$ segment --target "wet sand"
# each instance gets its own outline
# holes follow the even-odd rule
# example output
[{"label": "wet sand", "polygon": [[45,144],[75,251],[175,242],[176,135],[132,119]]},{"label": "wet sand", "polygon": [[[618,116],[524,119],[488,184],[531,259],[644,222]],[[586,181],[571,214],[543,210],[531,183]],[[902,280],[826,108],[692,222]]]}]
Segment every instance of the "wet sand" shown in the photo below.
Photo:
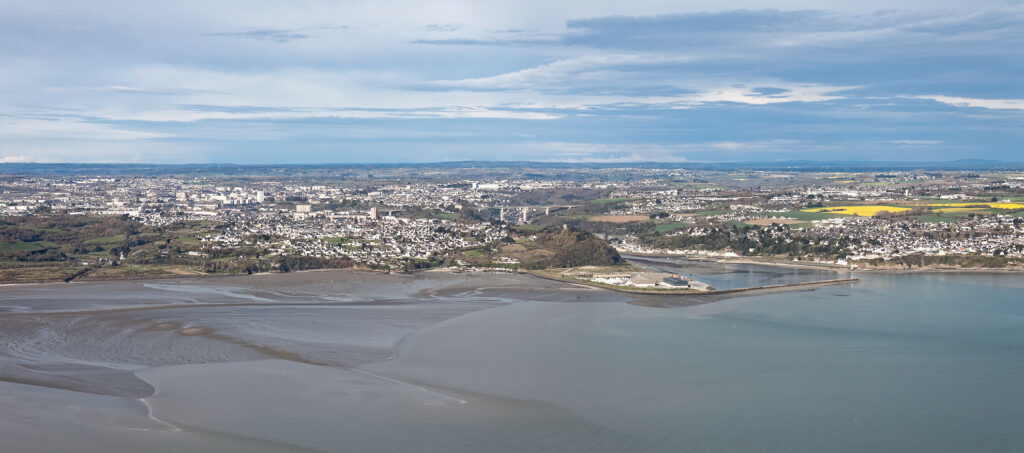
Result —
[{"label": "wet sand", "polygon": [[[696,305],[751,294],[671,295],[627,294],[520,274],[427,272],[415,274],[385,274],[347,270],[116,282],[87,282],[8,286],[0,290],[0,380],[96,394],[142,398],[153,394],[154,388],[135,373],[147,367],[276,359],[308,364],[350,368],[391,357],[395,343],[411,332],[469,312],[521,301],[572,302],[626,302],[647,307],[672,307]],[[770,293],[778,290],[769,288],[754,293]]]},{"label": "wet sand", "polygon": [[[376,370],[373,365],[386,362],[411,334],[445,325],[492,308],[537,304],[563,307],[554,313],[572,313],[577,304],[629,307],[644,297],[515,274],[427,272],[401,276],[343,270],[288,274],[119,282],[92,282],[0,287],[0,439],[4,439],[4,452],[59,451],[99,452],[126,451],[554,451],[573,445],[575,451],[647,451],[648,441],[583,417],[559,405],[471,391],[473,386],[454,389]],[[461,341],[480,341],[485,337],[469,336]]]},{"label": "wet sand", "polygon": [[145,367],[215,362],[219,363],[272,358],[325,366],[352,367],[391,356],[394,344],[406,334],[460,314],[523,300],[572,301],[623,301],[622,296],[510,274],[457,274],[438,272],[403,275],[347,271],[326,271],[288,274],[124,282],[95,282],[7,287],[0,289],[0,335],[0,380],[106,395],[141,397],[152,395],[153,388],[134,374]]},{"label": "wet sand", "polygon": [[[360,370],[358,366],[391,358],[396,344],[409,333],[466,313],[529,300],[556,302],[624,302],[629,299],[614,293],[551,282],[514,274],[454,274],[440,271],[398,276],[347,270],[231,277],[7,286],[0,289],[0,429],[5,452],[52,451],[338,451],[341,444],[354,451],[419,450],[424,438],[432,438],[430,451],[448,451],[467,442],[487,445],[503,436],[510,447],[516,444],[508,427],[518,425],[551,443],[588,441],[629,449],[630,443],[559,408],[480,395],[455,396]],[[431,420],[439,410],[445,417],[443,432],[459,431],[460,436],[431,436]],[[268,435],[267,426],[288,426],[288,420],[304,420],[303,424]],[[68,405],[76,407],[74,415],[66,415]],[[387,434],[404,430],[408,435]]]}]

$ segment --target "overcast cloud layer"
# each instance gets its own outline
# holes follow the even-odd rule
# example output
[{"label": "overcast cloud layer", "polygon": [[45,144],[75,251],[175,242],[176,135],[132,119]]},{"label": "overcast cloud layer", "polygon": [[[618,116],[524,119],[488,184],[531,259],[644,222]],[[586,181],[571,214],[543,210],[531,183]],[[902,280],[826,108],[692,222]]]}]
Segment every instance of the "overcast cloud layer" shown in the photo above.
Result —
[{"label": "overcast cloud layer", "polygon": [[213,162],[264,163],[430,162],[458,160],[524,160],[581,162],[790,160],[1024,160],[1024,3],[1018,1],[785,1],[481,2],[477,1],[173,2],[51,2],[0,0],[0,162]]}]

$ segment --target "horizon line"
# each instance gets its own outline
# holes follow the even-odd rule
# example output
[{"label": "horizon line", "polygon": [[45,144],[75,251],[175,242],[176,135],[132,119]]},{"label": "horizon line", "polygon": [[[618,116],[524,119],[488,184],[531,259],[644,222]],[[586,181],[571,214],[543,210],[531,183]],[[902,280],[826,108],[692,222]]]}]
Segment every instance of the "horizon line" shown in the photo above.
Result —
[{"label": "horizon line", "polygon": [[149,165],[156,166],[294,166],[357,166],[380,165],[414,165],[418,166],[464,164],[497,164],[506,163],[552,165],[646,165],[653,164],[679,166],[692,165],[792,164],[900,164],[909,165],[972,163],[1024,165],[1024,160],[964,159],[925,161],[885,160],[826,160],[791,159],[787,160],[711,161],[633,161],[629,162],[583,161],[546,161],[524,160],[462,160],[419,162],[331,162],[285,163],[190,162],[176,163],[144,162],[46,162],[34,161],[0,162],[0,166],[7,165],[76,165],[135,166]]}]

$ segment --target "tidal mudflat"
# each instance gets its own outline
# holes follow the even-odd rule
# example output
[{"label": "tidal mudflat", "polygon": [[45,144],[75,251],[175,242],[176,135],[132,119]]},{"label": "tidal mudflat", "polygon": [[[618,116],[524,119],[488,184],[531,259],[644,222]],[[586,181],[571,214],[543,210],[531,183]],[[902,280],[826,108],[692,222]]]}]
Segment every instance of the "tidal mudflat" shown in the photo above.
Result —
[{"label": "tidal mudflat", "polygon": [[[311,272],[227,278],[9,286],[0,289],[0,433],[6,451],[456,451],[1008,451],[1024,449],[1024,380],[1024,283],[1014,274],[863,275],[861,283],[734,298],[691,306],[652,308],[630,304],[635,296],[539,279],[524,275],[429,272],[407,276],[351,272]],[[736,287],[779,270],[723,268],[715,276],[735,275]]]}]

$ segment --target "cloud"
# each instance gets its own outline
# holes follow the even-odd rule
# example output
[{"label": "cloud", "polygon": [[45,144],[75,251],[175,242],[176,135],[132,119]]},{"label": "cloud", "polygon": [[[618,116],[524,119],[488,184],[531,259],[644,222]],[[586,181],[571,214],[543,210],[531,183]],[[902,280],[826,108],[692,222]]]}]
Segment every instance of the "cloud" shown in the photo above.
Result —
[{"label": "cloud", "polygon": [[[809,83],[796,83],[778,80],[738,81],[726,84],[721,80],[680,79],[672,72],[662,75],[657,72],[659,68],[690,63],[691,59],[684,56],[625,54],[603,54],[569,58],[513,72],[478,78],[434,81],[424,85],[431,87],[458,90],[494,91],[516,91],[528,93],[521,104],[539,108],[576,109],[617,108],[643,106],[658,108],[686,108],[713,103],[730,103],[760,105],[790,102],[822,102],[844,99],[839,93],[859,88],[855,86],[837,86]],[[633,84],[633,90],[625,91],[621,85]],[[637,74],[644,74],[643,83],[635,81]]]},{"label": "cloud", "polygon": [[232,32],[206,33],[201,35],[207,37],[229,37],[262,41],[267,41],[279,43],[286,43],[291,41],[311,38],[312,36],[307,34],[301,33],[295,30],[288,30],[265,28],[257,28],[242,31]]},{"label": "cloud", "polygon": [[962,14],[934,11],[910,11],[886,10],[867,13],[814,10],[792,11],[768,10],[741,10],[643,16],[617,16],[569,20],[562,38],[563,44],[602,48],[699,50],[703,48],[738,50],[750,56],[769,48],[846,49],[868,45],[881,55],[890,55],[912,46],[923,49],[957,54],[967,49],[949,47],[949,43],[986,43],[997,37],[1005,41],[1021,42],[1020,26],[1024,23],[1024,13],[1019,8],[1000,11],[979,11]]},{"label": "cloud", "polygon": [[[648,106],[654,108],[689,108],[705,104],[726,102],[739,104],[760,105],[790,102],[822,102],[844,99],[839,93],[859,88],[855,86],[835,86],[811,83],[796,83],[779,80],[736,81],[727,84],[722,80],[692,78],[680,81],[676,71],[661,72],[668,68],[693,63],[693,59],[686,56],[650,54],[596,54],[563,59],[533,67],[498,75],[456,80],[442,80],[425,83],[419,86],[437,89],[481,91],[513,91],[525,93],[517,105],[535,108],[568,109],[591,109]],[[638,81],[638,75],[644,76]]]},{"label": "cloud", "polygon": [[542,160],[542,162],[579,163],[620,163],[624,164],[629,163],[655,162],[674,163],[679,163],[688,161],[684,156],[654,156],[638,153],[631,153],[633,154],[604,157],[583,157],[579,158],[553,159]]},{"label": "cloud", "polygon": [[656,144],[617,144],[566,142],[550,142],[531,145],[550,157],[543,160],[551,162],[586,163],[619,163],[642,162],[686,162],[687,158],[679,153],[681,148],[677,146]]},{"label": "cloud", "polygon": [[732,150],[743,149],[747,146],[745,144],[736,142],[721,142],[717,143],[713,143],[709,146],[716,149]]},{"label": "cloud", "polygon": [[546,161],[557,162],[586,163],[672,162],[687,162],[693,160],[687,157],[692,155],[709,156],[726,154],[733,155],[745,155],[749,153],[808,152],[812,144],[797,140],[776,139],[772,140],[741,142],[726,141],[722,142],[665,143],[637,143],[615,144],[579,142],[549,142],[531,145],[526,147],[550,156]]},{"label": "cloud", "polygon": [[[1023,137],[1020,126],[1024,83],[1019,49],[1024,48],[1024,5],[982,0],[963,6],[949,0],[906,0],[896,12],[881,0],[813,5],[827,10],[791,10],[813,4],[802,0],[772,3],[780,10],[734,9],[758,4],[742,0],[715,2],[555,2],[535,0],[489,3],[485,8],[466,0],[453,3],[313,2],[301,8],[269,3],[235,5],[187,0],[170,5],[117,4],[103,0],[86,4],[14,4],[0,18],[0,100],[0,143],[5,155],[41,157],[48,146],[57,154],[74,142],[105,158],[104,146],[144,159],[155,142],[181,145],[172,159],[201,159],[204,151],[225,160],[217,149],[234,149],[234,161],[287,160],[278,150],[295,150],[294,159],[333,161],[336,149],[349,149],[346,160],[369,148],[386,161],[433,160],[453,149],[482,158],[541,158],[626,160],[721,159],[820,155],[825,158],[852,151],[880,158],[1014,158]],[[553,149],[524,146],[532,142],[584,144]],[[346,25],[328,25],[333,18],[344,18]]]},{"label": "cloud", "polygon": [[751,36],[798,31],[825,31],[850,28],[839,14],[820,11],[735,10],[730,11],[659,15],[634,17],[628,16],[617,16],[570,20],[565,24],[568,31],[563,39],[568,44],[602,47],[658,49],[682,45],[690,47],[715,41],[720,43],[746,39]]},{"label": "cloud", "polygon": [[70,116],[50,117],[26,117],[6,116],[0,118],[0,138],[6,140],[45,139],[114,141],[133,141],[166,138],[166,134],[156,132],[136,130],[82,119]]},{"label": "cloud", "polygon": [[453,38],[451,39],[416,39],[409,42],[416,44],[439,45],[472,46],[531,46],[557,44],[558,40],[551,38],[528,38],[512,39],[498,38],[492,39],[470,38]]},{"label": "cloud", "polygon": [[744,84],[710,89],[696,95],[687,97],[693,104],[727,102],[743,104],[762,105],[791,102],[821,102],[839,100],[845,97],[836,94],[858,88],[857,86],[832,86],[816,84],[782,82],[786,88],[774,87],[765,93],[766,87],[751,88]]},{"label": "cloud", "polygon": [[463,24],[455,23],[448,23],[444,24],[429,24],[425,27],[427,31],[436,32],[452,32],[457,31],[463,28]]},{"label": "cloud", "polygon": [[122,112],[109,112],[87,117],[54,112],[46,119],[19,117],[0,118],[0,138],[58,137],[87,139],[122,140],[165,138],[163,134],[113,128],[110,123],[130,122],[141,128],[145,123],[191,123],[205,121],[286,121],[328,119],[460,119],[553,120],[563,118],[562,114],[535,110],[477,106],[455,106],[445,105],[417,108],[302,107],[252,106],[187,104],[168,108],[160,108]]},{"label": "cloud", "polygon": [[940,95],[917,95],[915,96],[905,96],[906,98],[930,100],[959,107],[966,107],[990,109],[1003,110],[1024,110],[1024,99],[989,99],[960,97]]},{"label": "cloud", "polygon": [[110,86],[65,86],[49,87],[45,90],[59,94],[84,93],[104,93],[117,94],[140,95],[172,96],[191,95],[227,94],[225,91],[203,90],[196,90],[181,88],[170,88],[156,89],[131,86],[112,85]]},{"label": "cloud", "polygon": [[641,16],[609,16],[567,20],[562,31],[555,33],[546,33],[541,39],[524,39],[520,37],[499,36],[504,32],[522,33],[531,30],[519,29],[496,30],[499,35],[486,38],[467,38],[448,40],[417,40],[423,44],[472,45],[508,45],[541,44],[563,46],[580,46],[600,48],[634,49],[677,49],[681,46],[691,47],[709,44],[719,45],[740,40],[751,41],[752,37],[783,33],[818,31],[822,32],[855,29],[863,25],[841,14],[823,11],[734,10],[727,11]]},{"label": "cloud", "polygon": [[[237,108],[230,106],[221,106],[217,108],[197,110],[156,110],[139,112],[131,115],[110,115],[104,117],[104,121],[137,121],[166,123],[171,122],[194,122],[216,120],[242,121],[246,120],[281,121],[324,119],[415,119],[450,118],[537,120],[552,120],[562,118],[560,114],[535,111],[516,110],[479,107],[447,107],[402,109],[370,108],[279,108],[275,107],[249,108]],[[0,138],[4,135],[0,128]]]},{"label": "cloud", "polygon": [[558,60],[530,68],[493,76],[455,80],[442,80],[429,83],[430,86],[462,89],[501,90],[551,87],[557,84],[564,85],[578,83],[582,79],[607,78],[611,75],[610,71],[629,69],[636,71],[646,67],[687,62],[691,58],[671,56],[628,54],[594,54]]},{"label": "cloud", "polygon": [[749,90],[754,94],[761,96],[780,96],[791,91],[791,90],[785,88],[771,87],[755,87]]},{"label": "cloud", "polygon": [[777,139],[771,140],[762,140],[742,142],[730,141],[699,143],[687,145],[696,149],[709,149],[721,151],[766,151],[770,152],[785,151],[792,151],[796,148],[805,146],[809,144],[797,140]]}]

